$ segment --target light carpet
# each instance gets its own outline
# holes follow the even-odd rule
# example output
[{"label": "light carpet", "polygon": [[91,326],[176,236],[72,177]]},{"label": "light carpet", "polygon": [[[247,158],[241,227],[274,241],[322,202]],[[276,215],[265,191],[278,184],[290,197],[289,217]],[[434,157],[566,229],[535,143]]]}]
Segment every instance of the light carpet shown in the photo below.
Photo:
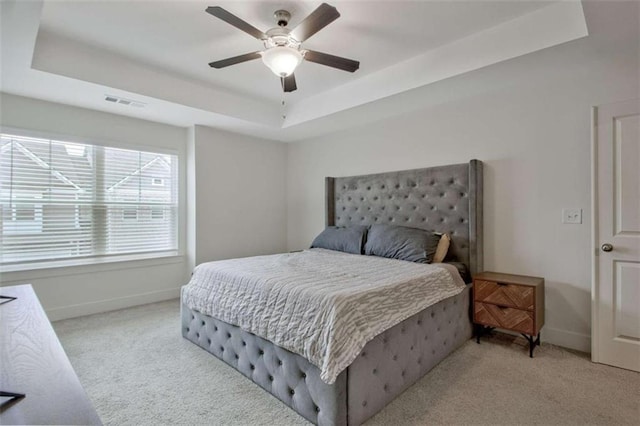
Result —
[{"label": "light carpet", "polygon": [[[217,358],[182,338],[178,299],[101,314],[55,322],[54,327],[83,385],[105,425],[209,424],[219,425],[304,425],[309,423],[286,406]],[[529,358],[525,339],[498,333],[484,339],[480,345],[471,340],[441,363],[369,421],[366,425],[487,424],[559,424],[638,424],[640,417],[640,374],[590,362],[588,355],[545,344],[537,348],[533,359]]]}]

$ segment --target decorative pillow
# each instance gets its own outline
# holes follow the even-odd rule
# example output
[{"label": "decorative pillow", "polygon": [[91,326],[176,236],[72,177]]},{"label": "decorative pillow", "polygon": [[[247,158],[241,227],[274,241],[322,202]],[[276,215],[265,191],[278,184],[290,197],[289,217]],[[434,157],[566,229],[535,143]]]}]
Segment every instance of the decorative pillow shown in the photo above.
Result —
[{"label": "decorative pillow", "polygon": [[365,254],[390,258],[420,263],[430,263],[435,253],[440,237],[432,232],[420,229],[380,224],[381,225],[372,225],[369,230],[365,247]]},{"label": "decorative pillow", "polygon": [[367,233],[368,226],[355,225],[357,226],[343,227],[329,226],[316,237],[311,244],[311,248],[320,248],[356,254],[361,254]]},{"label": "decorative pillow", "polygon": [[[432,263],[442,263],[446,257],[450,244],[450,237],[446,233],[441,235],[433,258]],[[437,232],[436,235],[440,235]]]}]

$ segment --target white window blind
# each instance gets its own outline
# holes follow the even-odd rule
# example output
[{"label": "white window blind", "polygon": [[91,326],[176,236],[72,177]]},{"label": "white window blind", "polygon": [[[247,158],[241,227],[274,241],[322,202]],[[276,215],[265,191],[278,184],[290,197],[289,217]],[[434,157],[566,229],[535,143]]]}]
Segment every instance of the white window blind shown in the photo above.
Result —
[{"label": "white window blind", "polygon": [[1,134],[0,139],[0,199],[2,210],[0,264],[5,265],[44,261],[115,255],[150,253],[177,250],[178,199],[178,159],[176,155],[115,148]]}]

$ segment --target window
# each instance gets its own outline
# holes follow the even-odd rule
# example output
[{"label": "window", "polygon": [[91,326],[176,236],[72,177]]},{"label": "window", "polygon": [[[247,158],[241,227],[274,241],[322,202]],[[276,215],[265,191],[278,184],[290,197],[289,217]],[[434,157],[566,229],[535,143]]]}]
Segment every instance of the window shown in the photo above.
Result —
[{"label": "window", "polygon": [[177,251],[178,199],[178,159],[175,155],[23,137],[1,134],[0,139],[0,173],[1,231],[0,264],[7,265],[87,257]]}]

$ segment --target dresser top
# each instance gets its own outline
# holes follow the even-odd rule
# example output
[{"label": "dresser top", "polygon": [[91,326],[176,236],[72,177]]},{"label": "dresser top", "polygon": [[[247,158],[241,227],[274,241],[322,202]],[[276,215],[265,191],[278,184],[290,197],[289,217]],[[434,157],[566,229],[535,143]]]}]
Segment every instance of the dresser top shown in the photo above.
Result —
[{"label": "dresser top", "polygon": [[540,286],[544,284],[544,278],[538,277],[520,275],[500,273],[496,272],[482,272],[473,276],[473,278],[479,280],[492,281],[502,283],[521,285],[530,286]]},{"label": "dresser top", "polygon": [[86,393],[82,387],[31,285],[12,286],[0,287],[0,295],[16,297],[17,299],[0,304],[0,386],[2,391],[26,394],[24,398],[5,402],[0,411],[0,424],[94,424],[99,425],[101,422]]}]

